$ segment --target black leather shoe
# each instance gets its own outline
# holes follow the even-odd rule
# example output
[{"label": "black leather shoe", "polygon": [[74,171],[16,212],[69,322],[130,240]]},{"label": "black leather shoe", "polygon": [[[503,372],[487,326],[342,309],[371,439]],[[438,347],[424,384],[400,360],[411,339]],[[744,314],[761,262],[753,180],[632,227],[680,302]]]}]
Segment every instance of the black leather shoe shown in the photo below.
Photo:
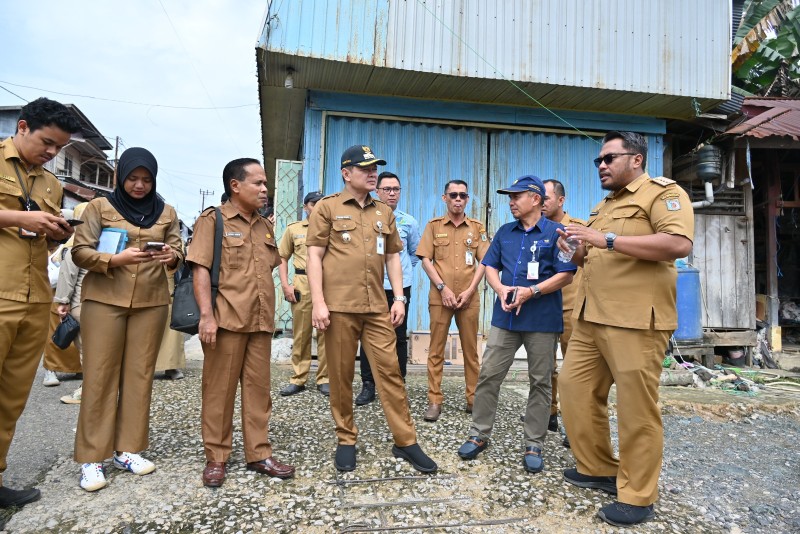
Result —
[{"label": "black leather shoe", "polygon": [[625,527],[645,522],[655,518],[655,514],[653,505],[645,506],[636,506],[616,501],[601,508],[596,515],[613,526]]},{"label": "black leather shoe", "polygon": [[327,397],[331,396],[330,395],[330,387],[328,383],[324,383],[326,384],[318,384],[317,386],[317,390],[323,395]]},{"label": "black leather shoe", "polygon": [[335,457],[335,466],[337,470],[345,472],[352,471],[356,468],[356,449],[355,445],[345,445],[339,444],[337,447]]},{"label": "black leather shoe", "polygon": [[576,468],[563,470],[564,479],[568,482],[578,487],[592,489],[597,489],[613,495],[617,495],[616,476],[594,476],[584,475],[578,472]]},{"label": "black leather shoe", "polygon": [[567,448],[571,448],[571,445],[568,436],[565,435],[565,436],[562,442],[562,445]]},{"label": "black leather shoe", "polygon": [[304,385],[298,385],[290,383],[286,386],[280,390],[280,396],[289,396],[297,394],[305,390],[306,389]]},{"label": "black leather shoe", "polygon": [[548,430],[553,432],[557,432],[559,430],[558,421],[558,416],[556,415],[551,415],[549,418],[548,426]]},{"label": "black leather shoe", "polygon": [[359,406],[367,405],[375,400],[375,386],[374,382],[363,382],[361,391],[355,400],[355,404]]},{"label": "black leather shoe", "polygon": [[34,488],[23,490],[14,490],[8,487],[0,486],[0,508],[19,507],[40,500],[41,494],[39,490]]},{"label": "black leather shoe", "polygon": [[403,447],[393,446],[392,452],[395,457],[405,459],[417,470],[423,473],[434,473],[437,471],[438,467],[436,463],[422,451],[418,444],[414,444],[409,446]]}]

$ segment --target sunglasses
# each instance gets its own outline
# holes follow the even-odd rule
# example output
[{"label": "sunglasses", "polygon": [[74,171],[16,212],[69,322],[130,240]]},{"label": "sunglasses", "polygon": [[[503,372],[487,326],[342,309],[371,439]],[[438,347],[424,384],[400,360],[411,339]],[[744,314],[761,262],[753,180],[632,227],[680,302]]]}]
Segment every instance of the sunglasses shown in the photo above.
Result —
[{"label": "sunglasses", "polygon": [[626,152],[628,153],[610,153],[605,155],[601,157],[595,158],[593,161],[594,164],[598,169],[602,162],[609,166],[617,157],[625,155],[637,155],[637,153]]},{"label": "sunglasses", "polygon": [[459,198],[464,200],[469,198],[469,194],[465,192],[451,192],[446,194],[451,198],[449,199],[455,199]]},{"label": "sunglasses", "polygon": [[398,193],[401,191],[401,187],[380,187],[382,188],[377,188],[387,194],[392,193]]}]

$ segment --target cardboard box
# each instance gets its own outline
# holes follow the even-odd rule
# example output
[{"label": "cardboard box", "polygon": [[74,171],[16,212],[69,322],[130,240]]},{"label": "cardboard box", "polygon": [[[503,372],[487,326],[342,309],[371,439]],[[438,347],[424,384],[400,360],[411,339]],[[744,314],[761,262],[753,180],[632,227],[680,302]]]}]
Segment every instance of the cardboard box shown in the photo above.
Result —
[{"label": "cardboard box", "polygon": [[[430,348],[430,331],[416,331],[410,333],[409,338],[410,363],[415,364],[426,365]],[[464,365],[463,351],[458,332],[449,332],[447,340],[445,344],[444,357],[445,365]],[[477,339],[478,349],[478,359],[480,364],[485,343],[483,336],[479,334]]]}]

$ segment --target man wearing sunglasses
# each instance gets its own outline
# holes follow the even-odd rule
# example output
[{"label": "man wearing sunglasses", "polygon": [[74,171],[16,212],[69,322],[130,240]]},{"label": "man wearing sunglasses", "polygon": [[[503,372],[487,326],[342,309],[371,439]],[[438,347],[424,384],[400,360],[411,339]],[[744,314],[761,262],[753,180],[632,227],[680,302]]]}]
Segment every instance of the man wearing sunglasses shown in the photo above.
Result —
[{"label": "man wearing sunglasses", "polygon": [[416,253],[422,260],[423,268],[431,281],[429,296],[429,308],[431,333],[430,348],[427,362],[428,374],[428,406],[423,417],[425,421],[435,422],[442,412],[443,396],[441,389],[444,360],[444,352],[451,320],[455,317],[463,350],[466,404],[465,411],[471,414],[479,369],[477,343],[478,320],[481,300],[475,294],[486,268],[481,262],[489,246],[486,228],[480,221],[466,216],[466,208],[469,198],[467,183],[461,180],[452,180],[446,184],[442,198],[447,207],[447,214],[428,221]]},{"label": "man wearing sunglasses", "polygon": [[[407,326],[408,312],[411,295],[411,287],[413,280],[413,268],[420,262],[415,253],[420,239],[419,225],[415,218],[398,208],[401,191],[401,184],[397,175],[391,172],[383,172],[378,175],[376,191],[380,200],[389,206],[395,215],[398,232],[404,248],[400,253],[403,279],[403,291],[406,298],[405,307],[405,316],[403,322],[394,329],[397,337],[396,348],[401,375],[404,380],[407,372]],[[362,385],[362,389],[355,401],[356,405],[361,406],[371,403],[375,400],[375,384],[370,364],[362,346],[360,352],[360,366]],[[387,272],[384,276],[384,288],[389,306],[393,301],[393,294],[390,281]]]},{"label": "man wearing sunglasses", "polygon": [[3,486],[1,475],[6,469],[6,459],[17,421],[25,407],[47,337],[49,312],[53,297],[47,273],[48,247],[50,243],[68,238],[74,232],[61,215],[62,188],[55,176],[42,166],[53,159],[70,140],[71,134],[80,131],[80,123],[63,104],[40,97],[22,108],[15,135],[0,144],[0,271],[3,275],[0,285],[0,508],[25,505],[40,498],[39,489],[15,490]]},{"label": "man wearing sunglasses", "polygon": [[[582,268],[575,302],[573,331],[559,382],[563,418],[578,468],[564,470],[565,479],[576,486],[601,490],[616,496],[616,501],[601,508],[597,515],[607,522],[622,527],[653,519],[663,452],[663,430],[658,400],[662,360],[670,335],[677,326],[675,260],[691,253],[694,230],[693,212],[688,194],[670,178],[652,178],[646,173],[647,141],[642,135],[631,132],[609,132],[604,138],[599,157],[593,161],[598,168],[601,187],[610,193],[591,211],[586,227],[570,223],[560,234],[580,241],[572,261]],[[619,458],[615,457],[611,442],[607,404],[611,385],[616,383]],[[562,238],[557,245],[567,251]]]}]

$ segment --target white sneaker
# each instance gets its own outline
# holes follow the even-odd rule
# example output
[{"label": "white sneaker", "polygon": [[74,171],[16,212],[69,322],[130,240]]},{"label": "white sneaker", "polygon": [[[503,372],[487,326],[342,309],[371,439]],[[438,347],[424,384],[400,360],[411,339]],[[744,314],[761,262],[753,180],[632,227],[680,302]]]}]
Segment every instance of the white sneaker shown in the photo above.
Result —
[{"label": "white sneaker", "polygon": [[90,492],[99,490],[108,484],[104,474],[102,463],[83,463],[81,469],[80,487]]},{"label": "white sneaker", "polygon": [[82,395],[82,386],[75,390],[72,394],[63,396],[60,399],[61,402],[65,404],[80,404]]},{"label": "white sneaker", "polygon": [[125,452],[122,452],[120,455],[115,454],[113,458],[113,465],[119,469],[126,470],[138,475],[145,475],[155,471],[155,465],[150,461],[137,454]]},{"label": "white sneaker", "polygon": [[61,384],[55,372],[45,369],[43,381],[43,385],[47,387],[57,386]]}]

